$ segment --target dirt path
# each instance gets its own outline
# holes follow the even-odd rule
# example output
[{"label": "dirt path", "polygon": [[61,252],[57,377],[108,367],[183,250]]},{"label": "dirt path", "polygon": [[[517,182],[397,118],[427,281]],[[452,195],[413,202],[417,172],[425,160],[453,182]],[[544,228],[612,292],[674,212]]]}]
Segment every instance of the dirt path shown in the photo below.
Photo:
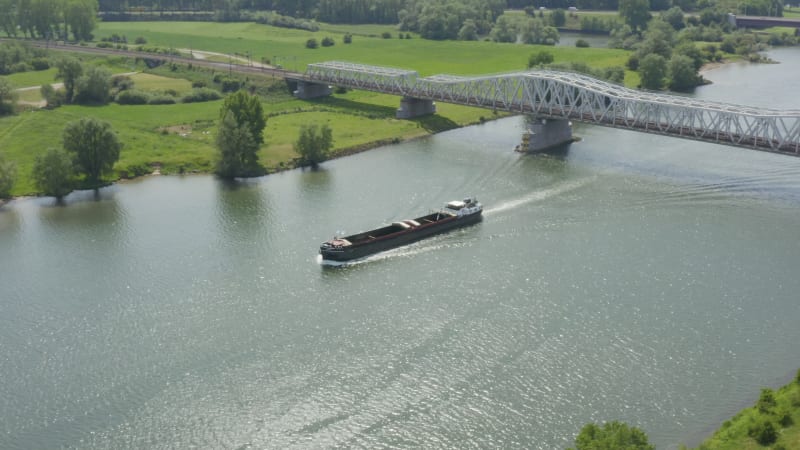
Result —
[{"label": "dirt path", "polygon": [[246,63],[254,67],[271,69],[276,67],[271,65],[259,63],[240,56],[233,55],[215,52],[182,48],[177,50],[182,53],[187,54],[196,59],[205,60],[209,57],[212,56],[234,59],[237,63]]},{"label": "dirt path", "polygon": [[[18,100],[17,102],[18,104],[34,106],[41,108],[46,106],[46,100],[36,101],[32,101]],[[41,86],[29,86],[25,87],[19,88],[14,89],[15,92],[22,92],[36,90],[41,88]],[[51,83],[50,85],[55,91],[64,87],[64,82],[58,82],[56,83]],[[134,75],[140,72],[127,72],[123,73],[113,74],[112,77],[121,76],[127,76]]]}]

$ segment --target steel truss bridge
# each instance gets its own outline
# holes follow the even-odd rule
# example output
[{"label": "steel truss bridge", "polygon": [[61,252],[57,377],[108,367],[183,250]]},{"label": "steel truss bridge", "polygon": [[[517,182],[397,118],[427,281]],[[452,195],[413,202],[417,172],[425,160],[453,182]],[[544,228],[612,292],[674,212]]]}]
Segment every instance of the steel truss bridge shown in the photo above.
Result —
[{"label": "steel truss bridge", "polygon": [[542,118],[561,119],[709,142],[800,156],[800,110],[778,110],[698,100],[686,97],[639,91],[595,79],[581,74],[543,70],[483,76],[437,75],[421,78],[416,71],[333,61],[309,65],[302,79],[307,82],[332,85],[399,95],[409,98],[458,104],[533,115]]}]

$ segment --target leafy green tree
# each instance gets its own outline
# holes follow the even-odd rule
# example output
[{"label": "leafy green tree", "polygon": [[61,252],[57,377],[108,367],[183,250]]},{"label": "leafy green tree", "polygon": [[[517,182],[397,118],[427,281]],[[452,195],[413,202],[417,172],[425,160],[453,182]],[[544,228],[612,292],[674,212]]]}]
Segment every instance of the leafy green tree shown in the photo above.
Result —
[{"label": "leafy green tree", "polygon": [[58,80],[62,80],[65,88],[65,97],[66,103],[72,103],[74,97],[76,84],[79,78],[83,73],[83,69],[79,60],[73,57],[68,56],[59,60],[56,64],[57,69],[56,78]]},{"label": "leafy green tree", "polygon": [[4,78],[0,78],[0,116],[14,113],[16,101],[16,96],[12,87],[10,83]]},{"label": "leafy green tree", "polygon": [[675,33],[670,25],[659,19],[654,19],[644,34],[644,38],[637,49],[636,54],[640,59],[649,54],[658,54],[667,59],[671,57]]},{"label": "leafy green tree", "polygon": [[467,19],[464,23],[460,29],[458,33],[458,40],[473,41],[478,39],[477,28],[475,21],[471,19]]},{"label": "leafy green tree", "polygon": [[0,30],[4,31],[8,37],[16,37],[18,31],[17,27],[18,23],[17,1],[13,0],[0,0]]},{"label": "leafy green tree", "polygon": [[510,19],[506,15],[499,17],[495,25],[491,31],[491,39],[497,42],[516,42],[517,36],[517,32]]},{"label": "leafy green tree", "polygon": [[551,17],[552,25],[556,27],[563,27],[566,22],[566,14],[564,10],[559,8],[552,12]]},{"label": "leafy green tree", "polygon": [[295,150],[308,164],[315,165],[324,160],[333,145],[332,129],[326,124],[319,126],[315,124],[301,126],[298,139],[295,144]]},{"label": "leafy green tree", "polygon": [[543,50],[533,54],[529,57],[528,64],[528,68],[536,67],[553,63],[554,59],[553,54],[547,51]]},{"label": "leafy green tree", "polygon": [[663,12],[659,15],[663,21],[669,24],[672,28],[676,30],[680,30],[685,27],[684,14],[682,10],[679,7],[675,6]]},{"label": "leafy green tree", "polygon": [[55,36],[61,22],[63,10],[61,2],[54,0],[31,0],[30,5],[30,19],[36,37],[42,38],[46,38],[51,36]]},{"label": "leafy green tree", "polygon": [[614,66],[603,69],[603,78],[610,82],[619,84],[623,84],[625,76],[625,69],[621,66]]},{"label": "leafy green tree", "polygon": [[264,142],[263,130],[266,126],[266,121],[261,103],[258,97],[250,94],[245,91],[239,91],[226,97],[220,111],[220,118],[224,119],[229,112],[233,114],[233,118],[237,126],[244,126],[248,128],[255,143],[259,145]]},{"label": "leafy green tree", "polygon": [[237,123],[233,111],[227,111],[221,120],[216,140],[217,148],[219,152],[219,159],[217,163],[216,172],[220,177],[227,178],[256,175],[261,173],[257,159],[257,152],[259,147],[246,123]]},{"label": "leafy green tree", "polygon": [[102,176],[110,171],[119,158],[122,145],[113,131],[109,123],[93,118],[82,118],[77,121],[68,123],[64,129],[63,140],[64,149],[75,155],[75,162],[80,171],[86,174],[88,181],[95,186]]},{"label": "leafy green tree", "polygon": [[85,74],[80,76],[76,82],[76,93],[74,97],[75,102],[81,104],[103,104],[107,103],[110,96],[111,82],[111,72],[107,69],[103,67],[93,66],[88,69]]},{"label": "leafy green tree", "polygon": [[[697,47],[693,41],[683,41],[673,49],[673,54],[681,55],[689,57],[692,61],[693,67],[698,72],[707,60],[707,56],[705,52]],[[716,48],[712,45],[711,47],[716,53]]]},{"label": "leafy green tree", "polygon": [[694,67],[691,59],[687,56],[677,54],[672,56],[668,63],[669,89],[677,91],[687,91],[699,84],[700,79]]},{"label": "leafy green tree", "polygon": [[609,48],[616,48],[628,50],[632,49],[638,42],[638,35],[628,24],[617,24],[617,26],[613,27],[610,32],[610,39],[608,44]]},{"label": "leafy green tree", "polygon": [[623,18],[624,22],[634,30],[642,30],[646,28],[651,16],[649,11],[650,9],[650,5],[649,0],[619,0],[619,15]]},{"label": "leafy green tree", "polygon": [[9,198],[11,190],[16,178],[16,166],[13,162],[5,160],[4,156],[0,153],[0,199]]},{"label": "leafy green tree", "polygon": [[73,161],[68,153],[59,149],[51,148],[46,153],[38,155],[35,160],[33,168],[33,177],[38,190],[44,194],[60,198],[64,196],[73,190],[75,179],[75,175]]},{"label": "leafy green tree", "polygon": [[520,25],[520,32],[522,37],[522,41],[527,44],[538,44],[555,45],[559,40],[559,36],[557,31],[554,27],[545,25],[544,20],[537,18],[528,18]]},{"label": "leafy green tree", "polygon": [[97,0],[69,0],[66,4],[64,12],[64,21],[72,33],[75,40],[91,40],[93,31],[96,25],[96,19],[98,8]]},{"label": "leafy green tree", "polygon": [[641,86],[646,89],[655,90],[661,89],[664,85],[664,80],[667,74],[667,62],[665,58],[658,54],[649,54],[642,59],[639,64],[639,69],[641,80]]},{"label": "leafy green tree", "polygon": [[42,97],[46,102],[46,108],[51,109],[59,107],[66,103],[65,96],[65,91],[62,89],[55,89],[51,84],[45,84],[40,87],[40,92]]},{"label": "leafy green tree", "polygon": [[17,24],[24,37],[35,37],[34,30],[32,7],[32,0],[18,0],[17,7]]},{"label": "leafy green tree", "polygon": [[618,421],[606,422],[602,427],[592,423],[590,423],[584,426],[575,441],[576,446],[574,450],[655,450],[655,446],[649,444],[647,436],[644,432],[636,427],[631,427],[624,423]]}]

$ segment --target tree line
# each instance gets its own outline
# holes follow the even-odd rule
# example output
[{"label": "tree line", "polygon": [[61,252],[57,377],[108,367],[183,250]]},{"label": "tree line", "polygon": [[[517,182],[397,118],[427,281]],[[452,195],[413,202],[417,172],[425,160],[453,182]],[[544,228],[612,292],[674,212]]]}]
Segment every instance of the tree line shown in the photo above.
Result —
[{"label": "tree line", "polygon": [[91,40],[98,11],[98,4],[96,0],[0,0],[0,29],[9,37],[25,37],[47,39],[66,39],[70,37],[75,40]]},{"label": "tree line", "polygon": [[[582,10],[618,10],[621,0],[124,0],[99,0],[98,6],[101,13],[136,14],[156,11],[219,12],[215,17],[221,20],[248,17],[242,12],[269,11],[299,19],[315,20],[332,23],[370,24],[395,24],[405,22],[411,31],[417,31],[411,23],[435,19],[436,14],[444,12],[445,16],[440,19],[448,23],[451,28],[460,28],[466,19],[475,20],[479,25],[483,21],[493,22],[506,9],[520,9],[545,7],[549,9],[567,9],[572,6]],[[727,11],[741,14],[781,16],[784,5],[782,0],[743,0],[736,3],[736,11]],[[716,5],[712,0],[649,0],[649,10],[664,11],[676,5],[684,11],[701,10]],[[0,10],[4,10],[3,2],[38,2],[47,0],[0,0]],[[192,20],[190,15],[180,16],[184,20]],[[450,23],[459,18],[457,25]]]}]

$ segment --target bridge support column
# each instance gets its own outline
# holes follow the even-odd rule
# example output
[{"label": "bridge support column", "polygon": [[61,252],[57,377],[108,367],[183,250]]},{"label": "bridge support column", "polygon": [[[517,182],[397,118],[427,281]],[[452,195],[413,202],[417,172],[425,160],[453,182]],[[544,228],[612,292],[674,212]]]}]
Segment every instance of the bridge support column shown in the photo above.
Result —
[{"label": "bridge support column", "polygon": [[433,114],[436,112],[436,108],[435,104],[432,100],[428,100],[409,97],[402,97],[400,108],[396,111],[396,118],[401,119],[408,119],[426,115]]},{"label": "bridge support column", "polygon": [[297,81],[297,88],[293,93],[296,98],[303,99],[310,99],[332,95],[332,87],[328,85],[314,83],[303,81]]},{"label": "bridge support column", "polygon": [[523,136],[523,141],[517,148],[518,151],[525,152],[533,152],[545,150],[563,144],[573,142],[572,129],[571,122],[565,119],[537,119],[529,122],[529,128]]}]

